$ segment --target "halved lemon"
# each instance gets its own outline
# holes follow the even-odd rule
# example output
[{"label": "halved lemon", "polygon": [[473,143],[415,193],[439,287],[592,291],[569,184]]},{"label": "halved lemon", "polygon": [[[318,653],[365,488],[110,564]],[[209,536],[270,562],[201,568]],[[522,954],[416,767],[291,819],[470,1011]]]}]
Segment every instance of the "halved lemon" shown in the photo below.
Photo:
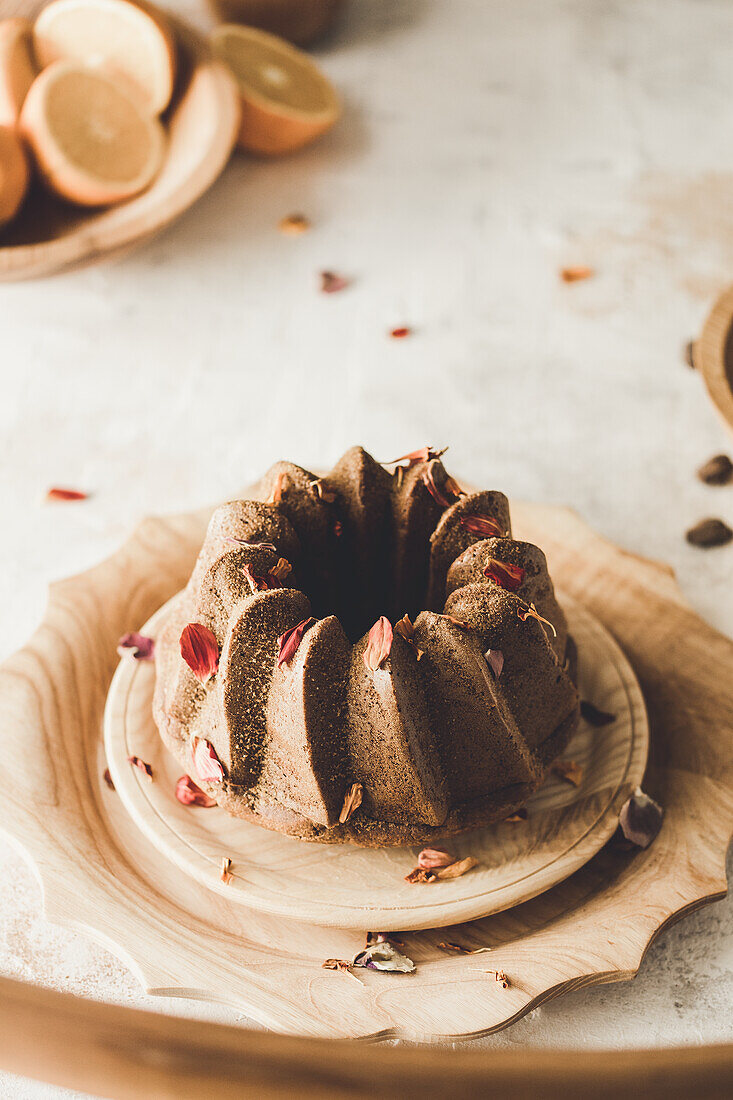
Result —
[{"label": "halved lemon", "polygon": [[14,126],[17,122],[25,97],[36,75],[36,70],[31,48],[32,23],[24,18],[12,18],[0,22],[0,126]]},{"label": "halved lemon", "polygon": [[101,71],[70,61],[59,61],[46,68],[37,78],[27,95],[21,115],[20,128],[30,145],[43,178],[56,193],[81,206],[105,205],[132,197],[149,185],[159,170],[164,156],[165,137],[162,125],[141,107],[138,99],[124,87]]},{"label": "halved lemon", "polygon": [[38,64],[44,67],[60,59],[81,61],[98,65],[109,73],[127,80],[140,96],[141,100],[152,114],[160,114],[169,103],[174,86],[176,66],[176,49],[173,34],[157,10],[124,0],[53,0],[38,16],[34,29],[34,49]]},{"label": "halved lemon", "polygon": [[0,226],[4,225],[15,216],[23,202],[29,184],[29,169],[28,162],[21,139],[14,130],[8,127],[0,127]]},{"label": "halved lemon", "polygon": [[341,108],[340,101],[332,85],[308,56],[282,39],[263,31],[234,24],[223,24],[213,31],[211,38],[213,52],[229,66],[238,83],[242,105],[242,119],[239,138],[240,146],[256,153],[277,154],[292,151],[310,142],[330,128],[340,116]]}]

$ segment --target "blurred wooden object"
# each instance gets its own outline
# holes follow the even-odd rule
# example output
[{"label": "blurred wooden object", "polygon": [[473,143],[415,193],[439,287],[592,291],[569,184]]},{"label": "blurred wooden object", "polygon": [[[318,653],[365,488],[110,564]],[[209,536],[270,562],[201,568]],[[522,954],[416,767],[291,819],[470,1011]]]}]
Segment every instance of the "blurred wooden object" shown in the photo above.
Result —
[{"label": "blurred wooden object", "polygon": [[258,28],[280,36],[297,45],[308,46],[322,38],[334,25],[343,6],[343,0],[209,0],[209,4],[216,18],[222,22],[234,22]]},{"label": "blurred wooden object", "polygon": [[713,403],[729,429],[733,432],[733,287],[729,287],[717,300],[706,320],[700,338],[693,344],[692,355],[694,365],[701,373]]}]

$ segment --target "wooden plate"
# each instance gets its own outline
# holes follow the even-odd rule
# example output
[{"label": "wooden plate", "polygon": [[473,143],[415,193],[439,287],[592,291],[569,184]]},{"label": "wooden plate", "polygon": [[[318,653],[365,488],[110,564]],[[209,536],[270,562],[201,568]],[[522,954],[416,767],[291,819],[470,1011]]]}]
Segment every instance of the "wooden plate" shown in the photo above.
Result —
[{"label": "wooden plate", "polygon": [[228,160],[238,133],[240,105],[235,81],[224,65],[212,57],[205,39],[180,21],[169,16],[179,43],[179,73],[173,101],[163,118],[168,135],[167,157],[157,178],[147,190],[128,202],[102,209],[80,209],[52,196],[35,182],[18,218],[0,231],[0,281],[13,281],[41,277],[84,266],[126,251],[165,228],[197,200],[218,177]]},{"label": "wooden plate", "polygon": [[[499,912],[533,897],[569,876],[597,853],[617,829],[619,808],[642,779],[647,760],[648,730],[643,699],[631,667],[616,643],[592,615],[566,598],[570,629],[578,645],[580,695],[617,716],[615,723],[596,730],[583,721],[564,756],[583,765],[583,779],[579,789],[553,775],[528,803],[528,821],[481,829],[446,842],[459,857],[474,855],[480,865],[458,880],[422,886],[408,885],[403,878],[415,865],[419,847],[372,850],[353,846],[306,843],[229,816],[222,810],[185,807],[174,798],[174,787],[182,767],[164,748],[152,718],[154,664],[123,658],[112,682],[105,715],[105,749],[117,791],[137,825],[158,850],[195,881],[245,906],[298,921],[361,930],[375,928],[388,931],[439,927]],[[155,638],[168,611],[164,606],[142,630]],[[153,766],[153,783],[127,761],[133,754]],[[221,857],[231,858],[233,879],[227,885],[220,880]]]},{"label": "wooden plate", "polygon": [[717,300],[706,320],[700,338],[693,345],[693,363],[702,375],[713,403],[729,429],[733,431],[733,287],[729,287]]},{"label": "wooden plate", "polygon": [[[543,546],[555,581],[613,634],[633,668],[645,698],[650,724],[650,758],[642,786],[665,807],[663,829],[648,850],[624,851],[612,841],[569,878],[519,906],[448,930],[404,932],[404,950],[418,965],[412,976],[360,971],[359,978],[321,968],[324,958],[351,958],[365,944],[361,932],[299,922],[253,910],[196,883],[160,852],[135,825],[118,794],[104,784],[103,710],[117,664],[116,643],[122,632],[140,628],[187,580],[202,541],[211,510],[146,520],[116,555],[88,572],[53,585],[43,623],[28,644],[0,667],[0,747],[4,779],[0,826],[27,854],[43,885],[43,906],[47,918],[85,931],[119,956],[150,992],[223,1001],[272,1030],[322,1037],[407,1037],[424,1040],[479,1035],[506,1026],[548,999],[578,986],[632,978],[653,938],[672,921],[726,892],[725,856],[733,825],[733,643],[710,628],[687,606],[669,568],[628,554],[598,536],[566,508],[512,505],[515,535]],[[479,957],[446,953],[443,941],[492,949]],[[505,970],[511,983],[506,990],[486,971]]]}]

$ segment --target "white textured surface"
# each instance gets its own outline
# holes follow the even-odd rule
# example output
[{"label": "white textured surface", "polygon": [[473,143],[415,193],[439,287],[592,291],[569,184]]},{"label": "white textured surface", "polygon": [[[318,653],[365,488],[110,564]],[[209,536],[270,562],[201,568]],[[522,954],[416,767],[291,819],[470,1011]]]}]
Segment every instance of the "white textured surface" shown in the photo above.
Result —
[{"label": "white textured surface", "polygon": [[[709,513],[733,522],[733,489],[707,489],[694,478],[696,465],[730,444],[695,376],[681,363],[680,345],[697,333],[713,295],[733,278],[733,145],[731,141],[733,7],[725,0],[352,0],[345,24],[320,57],[345,95],[343,125],[312,149],[272,164],[237,158],[211,193],[165,235],[124,261],[44,283],[0,287],[0,497],[4,534],[0,545],[1,657],[22,644],[42,615],[47,581],[85,568],[114,550],[142,514],[184,509],[231,495],[279,456],[325,466],[356,440],[384,459],[427,443],[451,443],[450,468],[468,480],[524,497],[572,504],[597,529],[631,550],[671,562],[692,605],[717,628],[731,630],[733,546],[704,553],[686,546],[683,531]],[[686,919],[654,945],[634,983],[580,991],[544,1007],[484,1046],[633,1046],[730,1040],[733,999],[733,909],[724,901]],[[36,882],[19,855],[0,854],[0,972],[89,996],[228,1020],[232,1013],[197,1005],[146,1000],[125,968],[103,950],[42,920]],[[90,489],[95,496],[82,505],[45,506],[42,495],[52,483]],[[324,267],[354,276],[352,289],[330,297],[317,293],[317,272]],[[39,1098],[63,1093],[0,1075],[0,1096]],[[278,219],[297,210],[313,219],[313,232],[293,240],[277,233]],[[588,262],[598,277],[569,287],[559,282],[559,267]],[[416,329],[409,340],[389,342],[387,329],[405,323]]]}]

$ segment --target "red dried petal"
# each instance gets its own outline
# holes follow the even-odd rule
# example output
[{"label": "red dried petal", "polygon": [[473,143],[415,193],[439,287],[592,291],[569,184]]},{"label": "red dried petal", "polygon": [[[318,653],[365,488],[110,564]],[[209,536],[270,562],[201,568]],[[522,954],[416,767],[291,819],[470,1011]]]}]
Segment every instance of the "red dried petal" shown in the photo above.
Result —
[{"label": "red dried petal", "polygon": [[198,623],[190,623],[185,626],[180,637],[180,649],[181,655],[195,676],[199,681],[204,682],[217,672],[219,661],[219,648],[215,635],[205,626]]},{"label": "red dried petal", "polygon": [[346,289],[350,284],[350,280],[343,276],[330,271],[323,271],[320,273],[321,285],[321,291],[325,293],[335,293]]},{"label": "red dried petal", "polygon": [[442,508],[446,508],[450,506],[465,493],[453,478],[447,475],[441,488],[436,484],[433,473],[433,464],[431,461],[422,474],[423,483],[430,494]]},{"label": "red dried petal", "polygon": [[279,667],[290,661],[297,651],[299,647],[305,632],[312,624],[316,622],[315,618],[310,617],[285,632],[278,638],[279,650],[277,663]]},{"label": "red dried petal", "polygon": [[154,659],[154,653],[155,643],[153,639],[136,632],[130,632],[121,636],[118,642],[117,650],[120,656],[132,655],[134,659],[144,661],[149,661]]},{"label": "red dried petal", "polygon": [[336,520],[333,525],[333,530],[335,537],[340,538],[343,533],[343,525],[340,520]]},{"label": "red dried petal", "polygon": [[106,768],[103,774],[103,776],[106,786],[112,791],[116,791],[115,785],[110,772],[110,768]]},{"label": "red dried petal", "polygon": [[434,848],[425,848],[418,855],[417,862],[418,868],[425,870],[433,870],[451,865],[456,861],[456,857],[444,849]]},{"label": "red dried petal", "polygon": [[46,501],[65,502],[79,501],[88,499],[88,495],[86,492],[65,488],[54,487],[49,489],[46,495]]},{"label": "red dried petal", "polygon": [[206,739],[195,737],[192,746],[193,767],[199,779],[206,782],[221,782],[224,777],[224,769],[212,744]]},{"label": "red dried petal", "polygon": [[449,615],[442,616],[460,629],[467,632],[473,632],[475,628],[465,621]]},{"label": "red dried petal", "polygon": [[595,273],[594,269],[585,265],[577,265],[563,268],[560,273],[563,281],[569,283],[586,279],[592,277]]},{"label": "red dried petal", "polygon": [[402,462],[407,462],[407,468],[420,463],[427,462],[440,457],[447,451],[447,447],[438,450],[430,446],[427,446],[382,464],[383,465],[395,465]]},{"label": "red dried petal", "polygon": [[339,824],[345,824],[362,804],[363,794],[363,786],[359,783],[353,783],[345,795],[344,802],[339,817]]},{"label": "red dried petal", "polygon": [[128,763],[142,771],[151,782],[153,779],[153,769],[151,765],[143,760],[138,755],[128,756]]},{"label": "red dried petal", "polygon": [[390,332],[390,336],[395,339],[403,339],[412,334],[412,328],[405,326],[393,328]]},{"label": "red dried petal", "polygon": [[511,592],[516,592],[521,587],[527,571],[520,567],[491,558],[483,571],[485,576],[504,589]]},{"label": "red dried petal", "polygon": [[175,795],[178,801],[185,805],[194,805],[209,808],[217,805],[216,800],[212,798],[195,783],[189,775],[183,775],[178,779],[175,790]]},{"label": "red dried petal", "polygon": [[364,663],[368,670],[373,673],[377,671],[390,654],[393,638],[393,629],[389,620],[384,616],[380,616],[379,620],[373,626],[369,632],[367,644],[363,656]]},{"label": "red dried petal", "polygon": [[499,538],[504,537],[505,533],[496,520],[488,516],[475,514],[475,515],[461,516],[459,521],[460,527],[471,533],[483,538],[495,537]]}]

